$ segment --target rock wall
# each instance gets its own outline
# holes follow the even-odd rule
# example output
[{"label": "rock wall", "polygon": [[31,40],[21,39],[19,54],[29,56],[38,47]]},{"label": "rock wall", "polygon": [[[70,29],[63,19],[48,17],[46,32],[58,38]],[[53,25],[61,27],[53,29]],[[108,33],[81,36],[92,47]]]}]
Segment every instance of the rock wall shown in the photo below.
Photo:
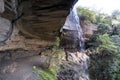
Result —
[{"label": "rock wall", "polygon": [[[55,41],[56,37],[58,34],[60,28],[61,28],[65,21],[67,15],[68,15],[70,7],[71,7],[74,1],[75,0],[68,0],[70,1],[64,0],[50,0],[52,1],[46,0],[19,0],[22,2],[19,5],[18,10],[18,14],[23,13],[24,15],[19,20],[18,19],[14,25],[14,31],[10,39],[10,40],[7,41],[5,45],[1,46],[0,49],[1,51],[13,49],[17,49],[21,48],[26,50],[33,49],[38,49],[42,47],[42,48],[50,45]],[[15,19],[15,14],[9,10],[5,8],[5,12],[1,14],[0,15],[4,18],[0,18],[1,21],[2,19],[2,22],[0,22],[1,26],[0,24],[1,33],[5,33],[7,32],[9,27],[10,27],[10,22],[14,17]],[[0,3],[2,6],[2,7],[0,6],[1,10],[2,9],[4,4],[3,1],[4,0],[0,0],[1,1]],[[5,30],[1,29],[4,28],[5,28]],[[6,20],[4,19],[5,17],[6,19]],[[0,38],[3,39],[3,38],[4,37]]]},{"label": "rock wall", "polygon": [[[38,39],[49,41],[54,41],[57,34],[58,36],[58,33],[57,33],[64,23],[67,15],[68,15],[70,7],[71,7],[74,1],[75,0],[68,0],[70,1],[66,0],[15,0],[17,1],[21,1],[17,7],[18,10],[17,11],[18,14],[16,15],[20,15],[22,13],[24,14],[21,19],[20,18],[17,22],[17,26],[18,28],[24,36],[29,37],[40,38]],[[6,18],[10,20],[13,20],[11,19],[15,18],[15,13],[5,8],[5,11],[1,16]]]},{"label": "rock wall", "polygon": [[0,13],[3,13],[4,11],[4,1],[2,0],[0,0]]}]

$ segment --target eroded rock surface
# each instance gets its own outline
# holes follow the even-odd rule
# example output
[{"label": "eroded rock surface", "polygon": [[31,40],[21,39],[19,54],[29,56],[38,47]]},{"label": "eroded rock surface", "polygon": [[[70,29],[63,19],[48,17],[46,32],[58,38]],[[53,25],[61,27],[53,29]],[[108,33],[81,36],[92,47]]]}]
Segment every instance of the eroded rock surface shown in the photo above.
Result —
[{"label": "eroded rock surface", "polygon": [[85,53],[75,52],[67,52],[68,58],[67,56],[67,61],[64,61],[59,72],[58,73],[58,80],[89,80],[89,76],[87,72],[88,67],[88,63],[86,62],[90,59],[89,58]]},{"label": "eroded rock surface", "polygon": [[[24,36],[29,37],[39,38],[40,39],[50,41],[51,39],[51,41],[55,40],[55,38],[59,29],[62,27],[65,21],[67,15],[68,15],[70,7],[71,7],[74,1],[75,0],[68,0],[70,1],[66,0],[19,0],[21,2],[18,6],[18,13],[19,15],[23,13],[24,14],[21,19],[18,20],[17,25],[17,26],[19,29],[24,35]],[[6,18],[11,20],[11,19],[15,18],[15,14],[14,14],[8,10],[6,9],[3,15],[2,13],[2,16]],[[19,1],[17,0],[15,0],[17,1]]]},{"label": "eroded rock surface", "polygon": [[37,73],[33,70],[33,66],[37,66],[42,68],[44,68],[42,67],[47,68],[49,60],[47,57],[33,56],[29,57],[20,58],[15,60],[7,60],[7,59],[3,61],[0,61],[0,65],[1,63],[0,68],[0,80],[41,80],[40,76],[38,75],[41,73],[37,72]]}]

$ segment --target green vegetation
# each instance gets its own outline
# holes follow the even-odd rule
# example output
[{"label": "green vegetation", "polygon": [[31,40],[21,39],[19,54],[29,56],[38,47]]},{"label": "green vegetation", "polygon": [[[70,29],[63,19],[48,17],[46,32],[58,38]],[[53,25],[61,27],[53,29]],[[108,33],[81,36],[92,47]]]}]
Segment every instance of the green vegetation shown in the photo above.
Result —
[{"label": "green vegetation", "polygon": [[44,69],[46,70],[42,69],[37,68],[39,67],[33,66],[33,70],[37,72],[39,72],[40,78],[42,78],[42,80],[57,80],[57,72],[59,69],[59,67],[57,66],[55,66],[49,69]]},{"label": "green vegetation", "polygon": [[120,80],[120,11],[117,10],[113,11],[112,15],[111,16],[104,14],[89,10],[90,9],[83,8],[79,7],[81,8],[78,8],[78,13],[82,22],[84,22],[88,24],[96,24],[98,30],[93,34],[88,42],[86,42],[86,48],[91,51],[92,54],[90,54],[91,61],[89,71],[90,76],[91,80]]},{"label": "green vegetation", "polygon": [[40,73],[40,77],[44,80],[57,80],[57,72],[59,68],[57,67],[53,67],[52,69],[46,70],[41,70]]},{"label": "green vegetation", "polygon": [[52,47],[49,51],[49,52],[43,54],[46,56],[50,58],[49,68],[45,69],[40,69],[35,66],[32,68],[36,71],[39,71],[40,75],[40,78],[42,78],[42,80],[57,80],[57,73],[60,67],[61,61],[63,57],[64,55],[65,57],[64,52],[63,50],[59,48],[59,42],[60,40],[57,36],[56,40],[52,46]]},{"label": "green vegetation", "polygon": [[90,10],[86,8],[78,8],[77,11],[78,9],[78,14],[80,17],[81,21],[87,24],[89,24],[95,22],[95,15],[94,11]]},{"label": "green vegetation", "polygon": [[99,34],[102,34],[109,33],[109,25],[104,23],[100,23],[99,25],[98,23],[98,30]]},{"label": "green vegetation", "polygon": [[96,13],[95,20],[96,18],[96,22],[94,23],[98,24],[102,24],[103,23],[104,24],[111,25],[112,21],[112,18],[109,16],[105,14]]},{"label": "green vegetation", "polygon": [[99,50],[99,52],[107,50],[105,51],[112,51],[116,52],[117,50],[116,51],[117,48],[114,44],[110,39],[109,35],[107,34],[102,34],[104,35],[99,35],[99,38],[97,40],[101,43],[98,48]]},{"label": "green vegetation", "polygon": [[39,71],[40,75],[40,78],[42,78],[42,80],[57,80],[57,73],[59,69],[59,67],[61,63],[62,58],[61,60],[61,58],[65,55],[64,54],[62,49],[59,49],[55,47],[54,46],[50,52],[52,52],[46,55],[49,57],[50,57],[50,61],[49,65],[50,63],[49,68],[45,69],[40,69],[35,66],[32,68],[36,71]]}]

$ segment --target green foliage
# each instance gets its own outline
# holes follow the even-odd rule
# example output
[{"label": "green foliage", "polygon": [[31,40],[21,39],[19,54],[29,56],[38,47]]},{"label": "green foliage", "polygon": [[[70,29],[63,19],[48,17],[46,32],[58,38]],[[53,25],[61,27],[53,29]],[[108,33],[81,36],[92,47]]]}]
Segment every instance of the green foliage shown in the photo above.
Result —
[{"label": "green foliage", "polygon": [[115,45],[116,45],[118,49],[117,48],[117,52],[120,52],[120,39],[119,35],[113,35],[115,36],[111,36],[111,40],[114,44]]},{"label": "green foliage", "polygon": [[33,66],[33,70],[37,72],[39,71],[40,75],[39,73],[41,79],[42,77],[42,80],[57,80],[57,71],[59,70],[59,66],[55,66],[51,68],[45,70],[41,69],[37,68],[39,67]]},{"label": "green foliage", "polygon": [[47,69],[40,69],[35,66],[32,68],[36,71],[39,71],[40,77],[41,78],[43,79],[41,80],[57,80],[57,71],[58,71],[60,67],[59,67],[61,63],[63,56],[65,56],[64,53],[63,49],[60,49],[59,46],[60,39],[57,37],[55,42],[52,44],[52,48],[49,50],[48,51],[50,52],[47,52],[47,49],[45,53],[44,51],[44,56],[50,57],[48,58],[50,59],[49,68]]},{"label": "green foliage", "polygon": [[119,35],[120,37],[120,24],[116,25],[117,27],[116,26],[117,30],[116,31],[117,35]]},{"label": "green foliage", "polygon": [[112,73],[109,75],[111,76],[111,80],[120,80],[120,61],[119,63],[120,59],[118,57],[114,57],[113,61],[111,63],[110,69],[112,69],[108,72]]},{"label": "green foliage", "polygon": [[102,34],[109,33],[109,25],[104,23],[100,23],[98,26],[98,30],[99,34]]},{"label": "green foliage", "polygon": [[77,10],[78,10],[78,15],[79,15],[81,20],[85,22],[86,24],[93,23],[95,20],[95,12],[86,8],[79,7]]},{"label": "green foliage", "polygon": [[114,59],[112,63],[110,64],[112,64],[111,67],[111,75],[112,79],[110,80],[120,80],[120,36],[118,35],[113,35],[115,36],[111,36],[112,43],[113,41],[114,43],[117,47],[117,51],[115,57],[113,57]]},{"label": "green foliage", "polygon": [[62,57],[64,56],[63,52],[64,53],[62,49],[58,49],[58,47],[54,47],[52,48],[52,52],[50,55],[49,53],[50,61],[49,69],[45,70],[41,70],[40,73],[40,77],[44,80],[57,80],[57,72],[59,69],[59,67],[61,63]]},{"label": "green foliage", "polygon": [[90,39],[90,41],[86,43],[87,48],[91,50],[92,49],[94,49],[95,50],[99,45],[100,44],[97,40],[99,36],[99,34],[93,34]]},{"label": "green foliage", "polygon": [[40,77],[44,80],[57,80],[57,71],[59,70],[59,66],[61,63],[61,59],[63,56],[63,50],[62,49],[58,49],[58,47],[54,47],[52,48],[52,52],[49,56],[50,58],[50,62],[49,69],[45,70],[41,70],[40,73]]},{"label": "green foliage", "polygon": [[96,20],[95,24],[96,23],[97,24],[102,23],[102,22],[104,18],[104,16],[100,14],[96,14],[95,18]]},{"label": "green foliage", "polygon": [[106,56],[108,57],[103,57],[98,54],[94,56],[92,54],[93,57],[91,61],[92,68],[91,66],[90,70],[90,74],[92,79],[95,80],[120,80],[120,61],[119,63],[120,59],[117,59],[119,58],[115,56],[115,53],[114,56],[108,56],[110,57]]},{"label": "green foliage", "polygon": [[[105,50],[105,51],[110,52],[116,52],[117,50],[117,46],[115,46],[113,42],[111,40],[108,34],[102,34],[104,35],[98,34],[94,34],[90,37],[92,38],[89,40],[92,40],[87,43],[87,46],[91,46],[91,49],[92,47],[95,51],[96,49],[96,53],[100,53]],[[102,31],[102,30],[101,29],[101,31]]]},{"label": "green foliage", "polygon": [[98,13],[98,15],[97,13],[95,17],[96,21],[95,23],[97,24],[101,24],[99,23],[110,25],[112,22],[112,18],[110,16],[103,14]]},{"label": "green foliage", "polygon": [[52,52],[46,55],[50,58],[50,64],[48,69],[40,69],[35,66],[32,68],[36,71],[39,71],[40,75],[40,78],[42,78],[42,80],[57,80],[57,71],[58,71],[60,67],[59,67],[61,63],[61,61],[64,55],[63,53],[64,53],[62,49],[58,49],[58,47],[53,47],[51,51]]},{"label": "green foliage", "polygon": [[105,16],[104,20],[102,22],[106,24],[111,25],[112,24],[112,20],[111,16]]},{"label": "green foliage", "polygon": [[54,46],[59,47],[60,43],[60,38],[58,37],[56,37],[56,41],[54,42]]},{"label": "green foliage", "polygon": [[44,80],[57,80],[57,74],[58,68],[54,68],[56,67],[53,68],[49,70],[41,70],[40,77]]},{"label": "green foliage", "polygon": [[[120,47],[120,43],[119,40],[120,42],[120,37],[117,35],[116,35],[109,37],[108,34],[103,34],[105,35],[99,35],[99,37],[97,37],[97,43],[99,43],[99,46],[97,47],[100,54],[92,54],[91,57],[91,63],[92,67],[88,70],[91,70],[89,71],[90,73],[91,79],[96,80],[120,80],[120,49],[119,51]],[[106,53],[111,55],[112,56],[107,55],[103,55],[105,54],[106,54]],[[112,52],[112,55],[111,54]]]},{"label": "green foliage", "polygon": [[108,34],[102,34],[104,35],[100,35],[98,39],[99,42],[101,43],[98,48],[99,48],[99,51],[108,50],[108,51],[112,51],[116,52],[117,48],[110,39]]},{"label": "green foliage", "polygon": [[102,57],[102,55],[98,54],[95,55],[91,55],[92,59],[91,57],[91,68],[89,68],[90,78],[93,80],[111,80],[111,79],[110,70],[109,72],[110,68],[111,64],[110,66],[112,58],[110,57]]},{"label": "green foliage", "polygon": [[58,50],[60,49],[60,37],[55,37],[55,41],[48,45],[50,47],[53,49]]}]

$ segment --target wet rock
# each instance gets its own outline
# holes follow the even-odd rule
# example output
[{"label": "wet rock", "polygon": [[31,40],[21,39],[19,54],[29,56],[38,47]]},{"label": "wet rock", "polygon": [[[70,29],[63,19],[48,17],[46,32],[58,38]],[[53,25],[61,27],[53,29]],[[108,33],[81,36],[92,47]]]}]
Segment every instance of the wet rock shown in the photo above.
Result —
[{"label": "wet rock", "polygon": [[59,72],[58,73],[58,80],[89,80],[89,75],[88,77],[87,70],[88,66],[87,65],[87,59],[88,61],[89,57],[83,53],[76,52],[81,55],[76,55],[76,53],[70,53],[69,51],[68,56],[68,61],[64,61],[62,65],[61,64],[61,68]]},{"label": "wet rock", "polygon": [[85,41],[89,41],[94,32],[97,31],[97,25],[93,24],[86,25],[85,23],[81,21],[81,25],[84,37]]}]

